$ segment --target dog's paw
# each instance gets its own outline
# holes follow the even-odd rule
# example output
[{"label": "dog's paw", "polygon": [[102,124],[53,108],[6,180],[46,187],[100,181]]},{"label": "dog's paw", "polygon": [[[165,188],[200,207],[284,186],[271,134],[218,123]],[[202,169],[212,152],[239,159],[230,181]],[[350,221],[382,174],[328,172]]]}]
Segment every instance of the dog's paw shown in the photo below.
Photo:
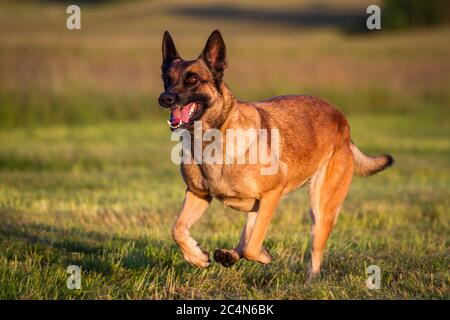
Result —
[{"label": "dog's paw", "polygon": [[308,274],[308,278],[307,283],[308,285],[312,285],[320,281],[320,271],[317,271],[309,270]]},{"label": "dog's paw", "polygon": [[271,262],[272,261],[272,257],[266,248],[263,247],[260,254],[259,259],[258,257],[258,262],[262,263],[263,264],[267,264]]},{"label": "dog's paw", "polygon": [[209,266],[210,264],[210,260],[208,252],[201,250],[198,246],[197,248],[199,249],[194,252],[191,251],[189,254],[184,254],[184,259],[194,266],[201,268],[205,268]]},{"label": "dog's paw", "polygon": [[214,257],[215,261],[226,267],[229,267],[235,264],[240,258],[239,254],[234,250],[222,249],[216,249],[214,253]]},{"label": "dog's paw", "polygon": [[244,251],[244,256],[247,260],[251,261],[255,261],[260,263],[263,264],[267,264],[271,262],[272,261],[272,257],[268,251],[268,250],[263,247],[262,248],[259,254],[260,255],[249,253],[248,251]]}]

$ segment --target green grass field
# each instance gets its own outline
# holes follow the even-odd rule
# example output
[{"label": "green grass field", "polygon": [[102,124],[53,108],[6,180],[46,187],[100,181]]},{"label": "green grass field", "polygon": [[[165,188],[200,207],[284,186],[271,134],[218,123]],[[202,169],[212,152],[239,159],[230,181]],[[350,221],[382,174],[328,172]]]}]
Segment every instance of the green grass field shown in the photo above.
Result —
[{"label": "green grass field", "polygon": [[[382,31],[375,35],[347,34],[332,26],[309,27],[205,18],[178,14],[175,9],[181,2],[123,2],[82,6],[82,32],[65,30],[65,6],[51,2],[6,2],[0,5],[0,298],[5,299],[443,299],[450,299],[449,203],[450,165],[450,61],[449,28],[442,28],[391,33]],[[177,166],[170,162],[171,140],[165,119],[168,115],[157,107],[156,98],[160,91],[160,43],[163,30],[171,31],[182,55],[193,58],[199,53],[209,33],[216,27],[221,28],[228,46],[229,66],[225,79],[241,99],[260,99],[279,94],[303,93],[321,96],[344,111],[349,120],[354,141],[367,153],[391,153],[397,161],[392,168],[374,177],[355,179],[328,244],[321,281],[307,285],[310,223],[306,188],[296,191],[282,202],[269,229],[266,245],[274,258],[272,263],[264,266],[243,260],[227,270],[214,262],[208,269],[200,270],[188,265],[171,238],[170,230],[183,200],[184,186]],[[191,233],[210,254],[217,247],[232,247],[237,243],[245,216],[214,201],[212,206]],[[382,270],[382,290],[367,290],[365,268],[374,263]],[[66,268],[74,263],[82,268],[82,290],[68,290]],[[342,3],[343,8],[365,8],[359,0]],[[276,10],[288,9],[295,2],[282,0]],[[270,1],[258,1],[261,8],[272,8]],[[309,1],[300,1],[299,8],[309,8]]]}]

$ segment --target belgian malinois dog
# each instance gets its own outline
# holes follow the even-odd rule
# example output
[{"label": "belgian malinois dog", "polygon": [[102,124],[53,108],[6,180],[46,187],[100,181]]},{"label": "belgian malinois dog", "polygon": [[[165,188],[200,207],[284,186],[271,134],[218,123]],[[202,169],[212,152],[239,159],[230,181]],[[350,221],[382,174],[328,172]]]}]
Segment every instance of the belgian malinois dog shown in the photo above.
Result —
[{"label": "belgian malinois dog", "polygon": [[[260,170],[261,164],[216,163],[210,164],[193,161],[181,164],[181,173],[187,187],[183,204],[178,218],[172,229],[172,235],[188,262],[198,267],[205,268],[210,264],[209,254],[201,249],[197,243],[190,235],[189,230],[205,212],[214,197],[228,206],[247,213],[247,220],[239,242],[234,249],[215,249],[214,259],[227,268],[242,258],[264,264],[269,263],[272,258],[263,243],[269,224],[282,197],[305,184],[309,184],[310,214],[312,221],[312,234],[310,278],[319,275],[325,244],[336,221],[341,205],[348,192],[353,175],[368,176],[383,170],[393,163],[391,155],[369,156],[364,154],[351,142],[349,125],[343,114],[325,101],[307,95],[295,95],[281,96],[258,102],[245,102],[237,99],[223,80],[224,71],[227,66],[226,47],[220,32],[216,29],[209,37],[201,54],[197,59],[188,61],[181,58],[169,33],[164,33],[162,45],[162,76],[165,91],[159,97],[159,105],[171,111],[169,123],[171,130],[184,129],[193,132],[194,122],[201,122],[201,130],[216,129],[226,136],[229,129],[279,129],[279,152],[280,168],[275,174],[261,175]],[[272,140],[268,139],[268,150],[273,149]]]}]

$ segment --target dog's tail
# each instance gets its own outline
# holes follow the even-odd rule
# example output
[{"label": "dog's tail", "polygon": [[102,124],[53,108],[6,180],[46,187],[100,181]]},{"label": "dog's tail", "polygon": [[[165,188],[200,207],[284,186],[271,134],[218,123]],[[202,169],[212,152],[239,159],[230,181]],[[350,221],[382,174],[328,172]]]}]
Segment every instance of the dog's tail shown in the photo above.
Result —
[{"label": "dog's tail", "polygon": [[355,161],[355,171],[356,175],[366,177],[377,173],[385,169],[393,164],[394,160],[392,156],[386,154],[377,156],[370,156],[366,155],[362,152],[352,143],[350,143],[350,147],[354,157]]}]

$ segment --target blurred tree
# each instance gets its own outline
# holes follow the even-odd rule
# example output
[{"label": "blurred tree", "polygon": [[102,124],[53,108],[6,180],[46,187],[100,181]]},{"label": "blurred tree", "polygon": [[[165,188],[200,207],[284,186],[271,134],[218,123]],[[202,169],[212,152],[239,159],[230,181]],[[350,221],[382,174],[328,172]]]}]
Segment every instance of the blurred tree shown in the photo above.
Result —
[{"label": "blurred tree", "polygon": [[431,0],[427,1],[419,0],[383,0],[382,17],[382,27],[390,29],[401,29],[414,27],[427,26],[450,23],[450,1],[446,0]]}]

